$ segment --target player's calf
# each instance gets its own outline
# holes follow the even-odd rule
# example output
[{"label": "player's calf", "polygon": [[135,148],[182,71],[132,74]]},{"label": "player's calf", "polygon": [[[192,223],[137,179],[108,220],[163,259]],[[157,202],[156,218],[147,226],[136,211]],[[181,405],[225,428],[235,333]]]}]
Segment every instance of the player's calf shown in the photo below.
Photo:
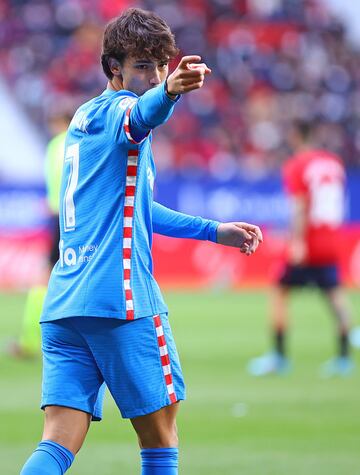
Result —
[{"label": "player's calf", "polygon": [[153,413],[132,419],[131,421],[137,433],[141,449],[142,475],[178,475],[178,440],[176,422],[176,415],[178,408],[178,403],[163,408]]}]

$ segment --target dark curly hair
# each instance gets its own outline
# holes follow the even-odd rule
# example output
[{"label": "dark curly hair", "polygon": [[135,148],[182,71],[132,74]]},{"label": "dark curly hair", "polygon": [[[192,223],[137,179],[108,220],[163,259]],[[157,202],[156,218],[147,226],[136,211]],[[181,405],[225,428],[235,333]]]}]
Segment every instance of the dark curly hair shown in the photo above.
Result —
[{"label": "dark curly hair", "polygon": [[128,56],[151,58],[160,61],[167,61],[175,57],[179,51],[176,46],[174,36],[166,22],[153,12],[148,11],[137,8],[129,8],[122,15],[112,20],[105,28],[103,39],[103,45],[101,57],[101,62],[103,70],[108,79],[112,79],[113,75],[109,66],[109,58],[115,58],[122,64],[125,58]]}]

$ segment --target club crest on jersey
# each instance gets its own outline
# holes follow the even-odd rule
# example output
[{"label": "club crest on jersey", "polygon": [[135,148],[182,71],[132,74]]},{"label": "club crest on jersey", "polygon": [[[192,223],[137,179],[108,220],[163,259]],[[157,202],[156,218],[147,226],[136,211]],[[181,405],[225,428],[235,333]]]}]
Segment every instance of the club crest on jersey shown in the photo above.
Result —
[{"label": "club crest on jersey", "polygon": [[125,110],[129,107],[133,105],[137,100],[136,98],[127,97],[125,98],[119,102],[119,108]]}]

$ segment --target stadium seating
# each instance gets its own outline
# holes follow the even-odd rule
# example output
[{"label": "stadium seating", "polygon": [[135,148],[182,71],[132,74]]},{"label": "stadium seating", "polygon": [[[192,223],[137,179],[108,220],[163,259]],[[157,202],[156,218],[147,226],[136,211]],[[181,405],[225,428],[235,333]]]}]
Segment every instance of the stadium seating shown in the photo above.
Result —
[{"label": "stadium seating", "polygon": [[[286,137],[288,126],[293,119],[317,119],[323,122],[318,139],[339,153],[349,166],[358,166],[360,142],[356,127],[359,104],[358,86],[360,65],[359,54],[353,51],[346,39],[343,28],[318,2],[274,2],[198,0],[166,1],[146,0],[135,5],[156,11],[168,20],[174,31],[182,54],[199,53],[212,68],[213,73],[205,88],[182,100],[177,112],[177,119],[156,133],[155,148],[158,153],[159,171],[173,168],[191,172],[201,169],[218,176],[226,171],[227,177],[240,169],[248,174],[256,176],[278,168],[288,152]],[[71,110],[88,98],[98,94],[104,88],[105,80],[99,66],[99,46],[103,24],[123,9],[134,4],[131,0],[101,0],[62,2],[47,0],[32,2],[7,0],[0,4],[0,71],[7,79],[18,99],[43,133],[48,117],[60,106]]]}]

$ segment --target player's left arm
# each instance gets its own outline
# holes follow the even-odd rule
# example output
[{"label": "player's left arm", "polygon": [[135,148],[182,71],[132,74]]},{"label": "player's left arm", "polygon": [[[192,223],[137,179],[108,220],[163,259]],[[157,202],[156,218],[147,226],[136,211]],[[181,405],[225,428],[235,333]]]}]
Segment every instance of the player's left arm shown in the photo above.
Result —
[{"label": "player's left arm", "polygon": [[138,142],[148,135],[151,130],[164,123],[169,119],[173,112],[176,102],[180,99],[180,95],[174,96],[172,99],[166,92],[165,87],[165,83],[151,89],[143,94],[134,104],[130,113],[130,121],[129,125],[131,136]]},{"label": "player's left arm", "polygon": [[152,219],[154,232],[160,234],[171,237],[185,238],[189,238],[201,240],[207,240],[224,245],[239,248],[241,252],[245,253],[249,255],[256,251],[259,244],[263,240],[261,231],[259,227],[251,224],[240,222],[224,223],[184,214],[168,208],[156,202],[153,202],[153,215]]},{"label": "player's left arm", "polygon": [[198,63],[202,58],[197,55],[189,55],[182,58],[174,71],[168,77],[164,83],[147,91],[137,100],[130,113],[130,124],[129,124],[131,135],[138,142],[142,140],[151,130],[167,121],[173,112],[176,102],[180,99],[181,95],[203,87],[205,76],[211,73],[211,69],[204,63]]}]

